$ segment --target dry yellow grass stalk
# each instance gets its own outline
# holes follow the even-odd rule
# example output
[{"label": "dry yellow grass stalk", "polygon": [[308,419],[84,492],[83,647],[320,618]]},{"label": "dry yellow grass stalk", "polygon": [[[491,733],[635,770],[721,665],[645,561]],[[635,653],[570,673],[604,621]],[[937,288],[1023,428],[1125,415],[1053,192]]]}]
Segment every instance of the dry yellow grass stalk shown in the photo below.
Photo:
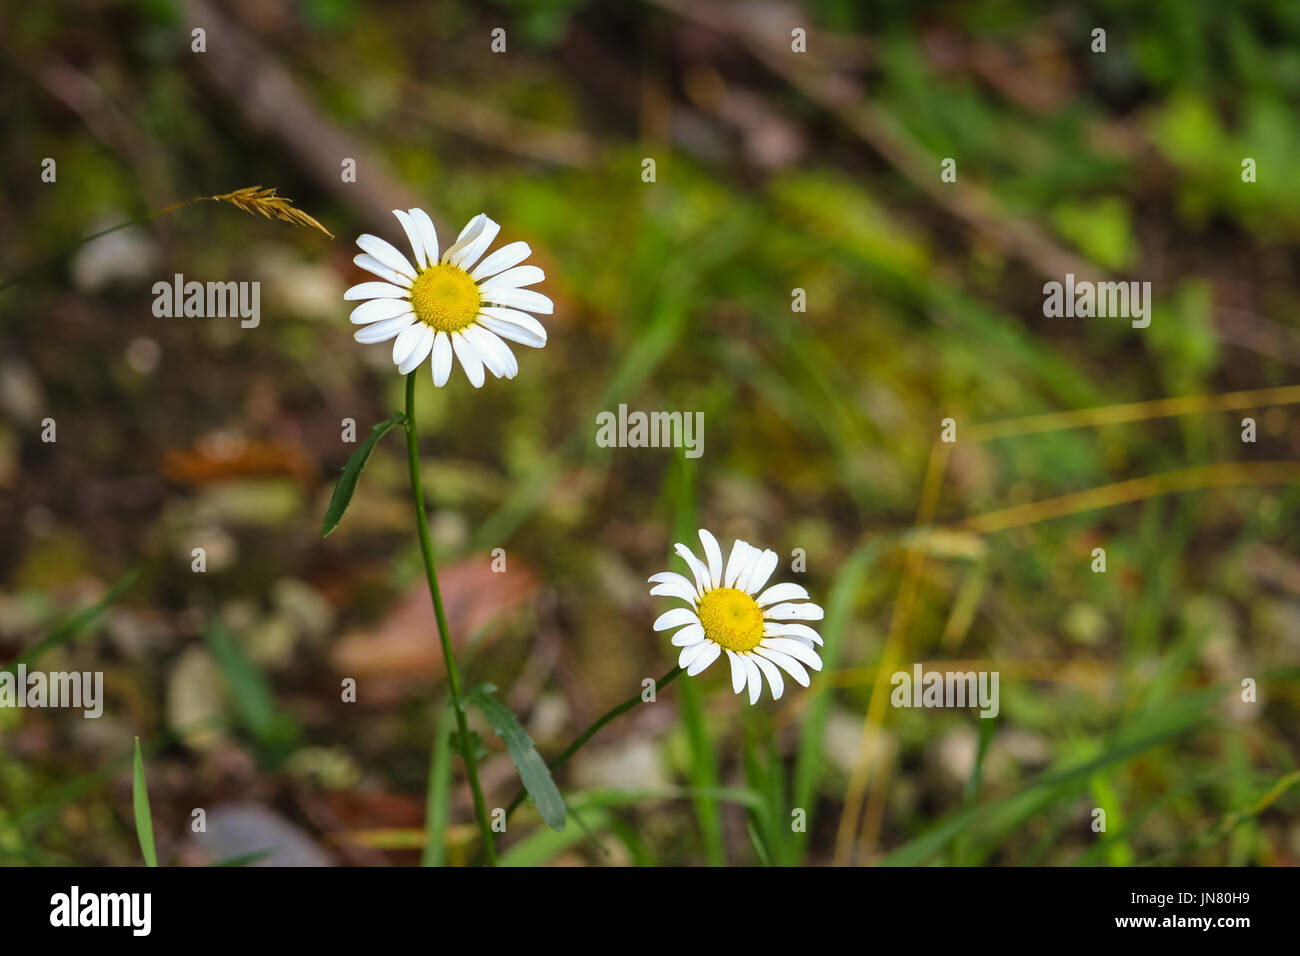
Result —
[{"label": "dry yellow grass stalk", "polygon": [[264,188],[259,185],[242,188],[226,194],[198,197],[194,201],[215,201],[229,204],[246,212],[259,214],[265,217],[316,229],[333,239],[334,235],[312,216],[294,206],[292,200],[276,195],[276,188]]},{"label": "dry yellow grass stalk", "polygon": [[[906,549],[906,559],[880,667],[873,673],[873,692],[837,833],[834,861],[838,866],[850,863],[856,851],[870,852],[879,833],[890,766],[887,753],[876,745],[886,715],[883,706],[875,706],[887,678],[901,658],[904,638],[924,561],[924,553],[914,546]],[[1289,484],[1300,480],[1300,466],[1290,462],[1231,462],[1134,479],[967,518],[952,526],[984,535],[1053,518],[1181,491],[1248,484]],[[1014,436],[1179,416],[1295,403],[1300,401],[1300,385],[1260,390],[1165,399],[1044,414],[975,425],[965,433],[967,442],[983,442]],[[916,527],[926,527],[933,519],[948,458],[945,445],[935,443],[927,469]]]}]

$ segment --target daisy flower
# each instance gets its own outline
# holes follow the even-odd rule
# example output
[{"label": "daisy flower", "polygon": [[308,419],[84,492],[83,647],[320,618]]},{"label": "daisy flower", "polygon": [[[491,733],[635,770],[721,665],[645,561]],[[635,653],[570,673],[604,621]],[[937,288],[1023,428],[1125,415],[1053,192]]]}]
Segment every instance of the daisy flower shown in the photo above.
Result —
[{"label": "daisy flower", "polygon": [[455,356],[475,388],[483,386],[486,370],[497,377],[513,378],[519,368],[506,340],[540,349],[546,342],[546,330],[529,312],[551,315],[554,305],[546,295],[524,288],[544,280],[544,272],[535,265],[520,265],[532,252],[527,243],[516,240],[483,257],[501,227],[484,214],[476,215],[439,257],[439,241],[430,217],[418,207],[405,212],[393,210],[413,249],[415,264],[393,245],[375,235],[361,234],[356,243],[363,251],[353,262],[383,281],[366,281],[347,290],[344,300],[365,300],[351,312],[351,323],[363,326],[353,337],[360,343],[376,343],[394,340],[392,358],[402,375],[411,372],[430,356],[434,384],[440,388],[448,381]]},{"label": "daisy flower", "polygon": [[705,671],[725,651],[730,662],[733,689],[738,695],[748,686],[750,704],[757,703],[765,677],[774,700],[780,698],[784,690],[783,670],[806,688],[810,681],[805,665],[819,671],[823,665],[814,647],[824,641],[810,626],[797,622],[822,620],[823,608],[810,602],[803,586],[783,582],[763,589],[779,562],[775,551],[758,549],[741,540],[735,541],[724,569],[719,543],[708,530],[698,530],[705,557],[702,562],[685,544],[675,544],[675,551],[687,564],[693,578],[669,571],[653,575],[648,582],[655,584],[650,593],[680,598],[691,606],[666,611],[653,623],[656,631],[678,628],[671,643],[682,648],[678,663],[690,677]]}]

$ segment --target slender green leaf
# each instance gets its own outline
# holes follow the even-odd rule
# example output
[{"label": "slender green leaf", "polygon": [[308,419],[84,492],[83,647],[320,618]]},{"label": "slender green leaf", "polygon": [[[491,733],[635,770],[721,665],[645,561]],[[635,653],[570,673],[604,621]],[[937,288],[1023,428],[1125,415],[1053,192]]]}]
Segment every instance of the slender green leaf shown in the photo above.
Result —
[{"label": "slender green leaf", "polygon": [[[889,543],[885,538],[874,538],[856,547],[843,564],[831,584],[824,625],[821,629],[824,645],[821,652],[824,673],[831,673],[838,667],[847,629],[863,582]],[[807,847],[823,766],[822,750],[832,693],[829,689],[822,689],[809,701],[801,730],[793,774],[793,807],[806,810],[805,831],[791,838],[801,856]]]},{"label": "slender green leaf", "polygon": [[157,863],[151,814],[139,737],[135,737],[134,744],[133,773],[133,801],[135,821],[139,842],[146,865],[150,867],[156,867]]},{"label": "slender green leaf", "polygon": [[690,754],[689,777],[697,819],[710,866],[724,866],[727,860],[721,825],[720,809],[712,794],[719,784],[717,760],[708,732],[701,692],[697,681],[687,680],[680,683],[678,693],[681,717],[686,731]]},{"label": "slender green leaf", "polygon": [[206,635],[214,657],[224,674],[232,694],[239,721],[252,736],[262,758],[269,764],[275,764],[288,756],[298,744],[299,728],[291,715],[279,709],[270,684],[254,662],[248,658],[222,625],[215,621],[208,629]]},{"label": "slender green leaf", "polygon": [[[718,764],[705,715],[702,694],[697,681],[687,680],[677,685],[682,722],[686,731],[690,754],[689,778],[694,792],[693,802],[709,865],[722,866],[726,864],[726,850],[722,831],[720,809],[710,792],[720,784]],[[678,541],[689,541],[695,539],[697,510],[695,489],[696,469],[691,459],[676,458],[677,466],[668,473],[664,481],[666,498],[673,517],[673,525]]]},{"label": "slender green leaf", "polygon": [[[744,728],[742,752],[746,781],[750,789],[762,795],[761,804],[750,810],[748,823],[749,835],[763,866],[780,865],[785,853],[785,833],[782,825],[785,816],[782,775],[780,771],[780,760],[766,715],[746,710],[742,719]],[[760,764],[758,742],[759,737],[766,741],[766,761]]]},{"label": "slender green leaf", "polygon": [[1145,866],[1165,865],[1172,860],[1184,857],[1190,853],[1205,849],[1238,830],[1240,826],[1253,823],[1257,816],[1262,813],[1300,781],[1300,771],[1294,771],[1284,776],[1276,779],[1268,791],[1262,794],[1249,805],[1227,813],[1217,824],[1180,846],[1151,858],[1139,861],[1138,865]]},{"label": "slender green leaf", "polygon": [[545,823],[556,832],[564,831],[566,812],[564,801],[545,763],[529,736],[509,709],[491,696],[492,685],[481,685],[470,692],[467,699],[480,709],[497,735],[505,742],[512,761],[518,770],[525,788],[532,797]]},{"label": "slender green leaf", "polygon": [[752,789],[736,787],[713,787],[705,789],[689,786],[666,786],[668,787],[633,789],[597,789],[581,791],[571,794],[567,802],[571,809],[579,809],[589,805],[610,808],[629,806],[651,801],[666,800],[693,799],[699,796],[707,796],[714,800],[731,803],[760,812],[764,806],[762,796]]},{"label": "slender green leaf", "polygon": [[[984,764],[992,741],[997,731],[997,720],[978,720],[978,734],[976,754],[971,773],[966,782],[963,792],[962,807],[967,808],[975,805],[978,799],[983,776]],[[951,843],[949,859],[950,865],[964,865],[970,835],[968,830],[958,835]]]},{"label": "slender green leaf", "polygon": [[[536,830],[509,848],[499,859],[500,866],[531,867],[544,865],[571,847],[587,838],[583,828],[573,827],[562,833],[549,830]],[[586,830],[598,832],[606,828],[611,817],[610,812],[599,808],[593,808],[585,813]]]},{"label": "slender green leaf", "polygon": [[788,865],[792,857],[793,832],[791,826],[791,812],[787,805],[787,780],[781,754],[769,719],[766,723],[767,738],[766,799],[766,824],[769,834],[768,841],[773,857],[773,864],[781,866]]},{"label": "slender green leaf", "polygon": [[746,823],[751,842],[762,866],[769,867],[773,865],[771,857],[765,846],[763,838],[752,820]]},{"label": "slender green leaf", "polygon": [[[48,823],[63,808],[95,792],[117,777],[133,761],[133,750],[123,752],[110,760],[105,766],[53,788],[34,804],[15,815],[13,819],[19,831],[25,833],[37,830]],[[144,749],[151,754],[188,735],[226,726],[227,722],[224,717],[212,717],[162,732]]]},{"label": "slender green leaf", "polygon": [[1084,783],[1090,775],[1106,767],[1121,764],[1138,755],[1172,740],[1196,726],[1196,722],[1188,721],[1116,746],[1094,759],[1043,774],[1022,790],[1003,798],[967,808],[952,815],[940,824],[892,852],[879,862],[881,866],[913,866],[921,864],[978,819],[986,818],[1001,829],[1015,826],[1064,789]]},{"label": "slender green leaf", "polygon": [[360,474],[376,444],[389,430],[405,421],[405,413],[395,411],[389,418],[375,425],[370,434],[360,445],[347,462],[337,483],[322,521],[321,532],[322,537],[327,537],[337,527],[353,496]]},{"label": "slender green leaf", "polygon": [[451,736],[454,726],[454,713],[445,703],[438,708],[439,716],[433,739],[426,798],[426,816],[422,862],[422,866],[442,866],[444,858],[444,836],[448,818],[451,782]]},{"label": "slender green leaf", "polygon": [[606,822],[610,833],[621,842],[629,854],[635,866],[642,867],[651,867],[656,865],[653,853],[640,835],[636,828],[610,813]]},{"label": "slender green leaf", "polygon": [[211,867],[220,868],[237,868],[249,866],[273,856],[279,847],[273,847],[228,858],[210,864]]},{"label": "slender green leaf", "polygon": [[[580,811],[570,808],[568,816],[577,826],[582,833],[605,858],[609,856],[609,850],[599,839],[599,834],[584,818],[585,811]],[[603,823],[610,822],[603,819]],[[614,815],[610,814],[611,821]]]},{"label": "slender green leaf", "polygon": [[[568,801],[573,814],[583,813],[586,830],[597,832],[607,829],[623,840],[617,817],[612,812],[613,808],[636,805],[649,801],[693,799],[703,795],[713,799],[737,804],[744,807],[762,809],[762,796],[750,790],[733,787],[713,787],[702,793],[697,787],[669,787],[628,790],[599,789],[575,792]],[[540,866],[586,837],[581,828],[574,827],[561,834],[539,829],[514,845],[499,859],[502,866]]]},{"label": "slender green leaf", "polygon": [[32,645],[10,664],[0,668],[0,672],[13,671],[18,664],[30,664],[51,649],[73,638],[95,620],[127,590],[133,586],[138,577],[138,572],[131,571],[121,577],[111,585],[99,601],[65,618],[48,633]]}]

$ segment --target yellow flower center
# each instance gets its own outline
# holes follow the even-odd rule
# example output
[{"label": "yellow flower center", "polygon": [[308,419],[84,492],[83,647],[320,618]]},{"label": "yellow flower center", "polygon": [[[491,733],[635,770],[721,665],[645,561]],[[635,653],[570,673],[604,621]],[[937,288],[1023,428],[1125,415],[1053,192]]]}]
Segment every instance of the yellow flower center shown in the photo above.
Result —
[{"label": "yellow flower center", "polygon": [[737,652],[749,651],[758,645],[763,635],[764,620],[760,609],[752,597],[737,588],[717,588],[706,593],[700,600],[698,607],[698,615],[707,638],[725,648]]},{"label": "yellow flower center", "polygon": [[449,264],[439,264],[427,268],[418,275],[411,287],[411,300],[414,313],[419,320],[435,330],[450,333],[466,328],[476,320],[481,302],[478,286],[466,271]]}]

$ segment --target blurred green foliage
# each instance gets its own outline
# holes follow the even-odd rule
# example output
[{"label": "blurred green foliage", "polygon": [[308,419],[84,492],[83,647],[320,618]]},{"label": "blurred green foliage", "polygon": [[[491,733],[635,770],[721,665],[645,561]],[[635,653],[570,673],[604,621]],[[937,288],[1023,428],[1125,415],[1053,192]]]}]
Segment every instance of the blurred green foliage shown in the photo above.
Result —
[{"label": "blurred green foliage", "polygon": [[[559,0],[493,4],[308,2],[230,5],[235,22],[279,63],[313,109],[378,165],[360,171],[420,197],[445,238],[481,210],[533,246],[557,305],[545,350],[520,349],[517,380],[417,390],[425,478],[440,561],[481,568],[497,546],[535,583],[524,608],[466,643],[467,681],[496,683],[548,759],[581,727],[667,665],[644,582],[699,525],[809,558],[801,581],[826,608],[827,671],[750,712],[731,696],[723,667],[673,684],[648,720],[624,718],[557,775],[574,823],[556,835],[525,809],[503,844],[506,863],[829,863],[903,574],[902,538],[911,527],[941,419],[959,422],[937,509],[941,523],[1138,477],[1228,461],[1296,461],[1297,405],[962,442],[977,423],[1159,398],[1265,388],[1295,381],[1299,200],[1290,185],[1300,79],[1300,6],[1284,0],[1245,3],[817,2],[804,5],[811,61],[838,69],[934,163],[955,156],[960,186],[981,190],[992,222],[1032,222],[1055,247],[1114,277],[1154,283],[1153,323],[1043,318],[1040,274],[833,115],[724,37],[652,5]],[[337,241],[204,203],[151,221],[105,259],[100,282],[83,254],[0,295],[0,591],[0,660],[11,660],[122,572],[138,567],[141,582],[80,640],[58,643],[43,666],[106,670],[107,716],[0,711],[0,863],[136,863],[130,739],[146,740],[153,826],[162,863],[190,862],[189,809],[245,797],[274,806],[348,863],[471,860],[459,766],[431,747],[441,690],[427,662],[362,679],[359,704],[340,706],[338,648],[357,634],[386,633],[420,571],[397,444],[377,447],[339,531],[321,543],[316,523],[352,447],[338,441],[343,417],[363,435],[403,399],[384,347],[353,344],[341,290],[358,279],[349,238],[369,230],[398,243],[400,231],[221,96],[189,51],[187,4],[150,0],[111,5],[75,2],[11,10],[4,40],[5,277],[93,231],[187,198],[257,183],[275,186],[339,235]],[[1300,852],[1295,795],[1300,494],[1294,486],[1238,486],[1145,500],[973,537],[926,560],[907,634],[907,661],[975,660],[1003,670],[1001,715],[989,722],[967,712],[887,711],[883,735],[891,769],[870,862],[919,864],[1294,864]],[[152,318],[149,284],[174,274],[263,282],[260,328]],[[594,447],[594,414],[618,406],[705,411],[705,457]],[[445,840],[377,854],[329,842],[331,832],[422,826],[425,812],[452,820]],[[223,474],[208,451],[265,442],[287,463],[270,473]],[[560,162],[529,153],[545,132],[571,134]],[[780,162],[755,147],[752,124],[792,145]],[[178,452],[215,470],[198,481],[175,469]],[[209,542],[209,572],[190,573],[193,541]],[[43,156],[58,157],[58,185],[39,182]],[[495,26],[509,31],[508,54],[488,52]],[[1240,441],[1246,413],[1260,424],[1257,444]],[[43,417],[59,421],[57,444],[39,440]],[[1241,678],[1259,682],[1259,702],[1241,702]],[[1088,570],[1093,547],[1107,549],[1107,573]],[[466,587],[465,603],[499,601],[483,587]],[[788,37],[785,6],[763,28]],[[807,810],[808,832],[790,831],[791,810]],[[1107,52],[1089,51],[1093,28],[1107,30]],[[644,157],[657,158],[657,182],[640,181]],[[1107,832],[1091,832],[1092,809],[1106,809]],[[152,342],[161,361],[141,362],[138,341]]]}]

